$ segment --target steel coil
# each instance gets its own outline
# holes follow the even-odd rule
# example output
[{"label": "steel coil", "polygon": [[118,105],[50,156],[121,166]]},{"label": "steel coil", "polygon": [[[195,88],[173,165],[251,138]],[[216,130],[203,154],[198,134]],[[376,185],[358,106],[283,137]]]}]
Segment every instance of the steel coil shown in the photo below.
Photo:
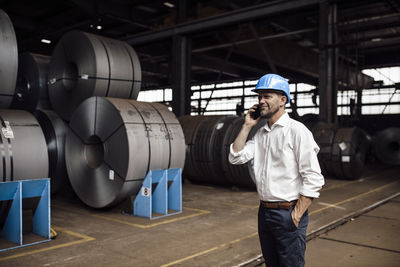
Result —
[{"label": "steel coil", "polygon": [[[192,160],[190,169],[185,167],[185,171],[184,175],[193,181],[198,182],[217,184],[229,184],[229,179],[223,173],[221,163],[223,148],[222,139],[227,127],[230,125],[224,122],[232,118],[228,116],[200,116],[194,119],[193,123],[199,122],[199,126],[195,127],[197,129],[192,138],[193,142],[190,159]],[[182,128],[191,127],[193,126],[183,125],[181,121]]]},{"label": "steel coil", "polygon": [[31,111],[34,111],[38,109],[49,109],[51,108],[48,94],[47,81],[48,70],[51,57],[48,56],[30,53],[23,53],[19,58],[19,65],[16,88],[11,108],[18,109],[23,109]]},{"label": "steel coil", "polygon": [[63,36],[57,45],[53,53],[49,73],[49,95],[51,103],[57,113],[65,120],[69,120],[73,111],[84,100],[92,96],[100,96],[130,99],[137,99],[141,84],[141,69],[137,54],[127,43],[79,31],[72,31]]},{"label": "steel coil", "polygon": [[2,181],[8,181],[30,179],[44,178],[48,177],[48,158],[46,142],[41,128],[38,122],[34,116],[26,111],[18,110],[0,110],[0,120],[2,129],[0,144],[4,153],[2,153],[2,159],[0,162],[0,173],[3,177]]},{"label": "steel coil", "polygon": [[[254,187],[255,185],[253,181],[254,175],[251,163],[243,165],[231,165],[228,161],[229,147],[236,137],[240,130],[245,118],[234,116],[218,116],[183,116],[179,118],[181,124],[184,132],[187,146],[186,158],[184,172],[184,176],[193,182],[228,185],[234,185],[248,187]],[[262,121],[252,131],[249,136],[250,139],[260,126],[264,125]]]},{"label": "steel coil", "polygon": [[68,130],[68,126],[54,111],[46,110],[39,110],[35,112],[35,116],[43,130],[47,145],[49,161],[49,176],[51,179],[51,193],[53,194],[59,191],[68,184],[68,178],[65,163],[65,142],[66,134]]},{"label": "steel coil", "polygon": [[[19,110],[0,110],[0,123],[1,127],[0,140],[1,153],[0,166],[0,174],[2,177],[1,181],[14,181],[19,180],[44,178],[48,177],[48,158],[46,142],[41,128],[38,122],[33,115],[25,111]],[[9,201],[1,202],[0,209],[0,226],[3,223],[8,211]],[[24,201],[24,208],[32,205],[33,201],[28,202]]]},{"label": "steel coil", "polygon": [[1,83],[0,88],[0,108],[9,108],[11,104],[14,95],[17,76],[18,64],[18,57],[17,42],[16,37],[12,23],[9,17],[4,11],[0,9],[0,79]]},{"label": "steel coil", "polygon": [[[229,163],[227,154],[228,155],[230,151],[230,145],[233,143],[240,131],[244,122],[244,117],[237,117],[230,125],[230,129],[228,129],[225,135],[224,142],[223,141],[225,151],[222,160],[222,165],[224,172],[226,176],[230,177],[232,184],[243,187],[255,187],[255,176],[253,168],[253,162],[251,161],[246,164],[242,165],[233,165]],[[266,119],[261,119],[257,125],[253,127],[247,139],[248,140],[252,139],[258,130],[262,127],[267,123]]]},{"label": "steel coil", "polygon": [[178,118],[181,125],[185,138],[186,148],[185,159],[185,163],[183,173],[183,178],[190,177],[190,173],[197,171],[197,167],[196,162],[194,159],[194,153],[193,153],[195,145],[197,129],[204,118],[204,116],[194,116],[186,115]]},{"label": "steel coil", "polygon": [[374,136],[373,141],[373,149],[376,156],[380,161],[386,164],[395,165],[400,165],[400,128],[392,127],[384,130],[380,131]]},{"label": "steel coil", "polygon": [[332,166],[332,148],[336,131],[336,128],[334,124],[330,124],[322,122],[318,122],[313,128],[312,131],[314,138],[320,149],[318,156],[319,161],[322,173],[325,175],[335,175],[333,164]]},{"label": "steel coil", "polygon": [[66,163],[69,179],[75,192],[81,200],[89,206],[96,208],[110,207],[131,195],[136,195],[141,186],[143,180],[149,170],[173,168],[183,168],[185,157],[185,144],[183,132],[177,119],[167,107],[160,104],[140,102],[133,100],[111,98],[91,97],[83,102],[76,110],[71,117],[70,126],[66,139]]},{"label": "steel coil", "polygon": [[369,148],[370,142],[370,138],[362,129],[355,127],[351,128],[340,128],[337,132],[335,136],[332,148],[332,165],[335,175],[337,178],[354,180],[360,178],[364,169],[366,154]]},{"label": "steel coil", "polygon": [[303,123],[311,132],[313,128],[316,124],[317,124],[319,120],[319,116],[318,114],[308,113],[309,114],[305,114],[299,118],[299,121]]}]

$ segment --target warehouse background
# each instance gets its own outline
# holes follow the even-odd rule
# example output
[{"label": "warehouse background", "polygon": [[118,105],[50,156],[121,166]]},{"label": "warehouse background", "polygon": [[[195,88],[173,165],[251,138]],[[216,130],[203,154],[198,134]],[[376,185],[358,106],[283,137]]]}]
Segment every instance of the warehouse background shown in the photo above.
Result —
[{"label": "warehouse background", "polygon": [[[215,190],[231,190],[236,193],[223,192],[226,199],[210,200],[220,204],[231,198],[235,204],[253,208],[254,189],[252,165],[232,166],[227,161],[226,156],[248,109],[257,102],[257,96],[251,91],[260,77],[266,73],[277,73],[287,78],[290,84],[291,102],[285,107],[291,117],[304,123],[312,132],[320,148],[319,158],[322,171],[334,189],[338,180],[353,184],[374,177],[382,182],[388,179],[394,184],[398,179],[395,174],[400,162],[400,2],[396,0],[374,1],[309,0],[289,1],[216,1],[210,0],[130,1],[76,0],[52,1],[0,0],[0,95],[3,159],[2,164],[3,182],[51,176],[52,192],[58,210],[78,202],[74,208],[98,212],[108,211],[112,215],[116,205],[137,193],[146,173],[151,169],[182,168],[187,195],[183,200],[188,207],[192,199],[207,199],[209,186]],[[2,201],[0,205],[0,226],[4,223],[9,203]],[[241,259],[236,259],[234,264],[244,261],[258,251],[254,248]],[[200,215],[206,214],[204,207],[192,206],[192,212],[197,208]],[[56,210],[53,215],[56,222],[61,222]],[[387,177],[377,178],[387,171],[391,174]],[[155,265],[163,263],[163,259],[157,259]]]},{"label": "warehouse background", "polygon": [[[387,1],[297,1],[293,3],[289,1],[150,1],[120,1],[111,3],[107,1],[63,1],[56,3],[49,1],[2,1],[2,7],[10,16],[16,30],[19,52],[32,52],[50,56],[59,39],[70,30],[76,29],[108,37],[126,41],[132,45],[138,53],[143,72],[143,85],[141,90],[160,89],[163,93],[163,99],[160,94],[157,99],[170,102],[178,116],[192,112],[202,113],[216,110],[219,95],[218,90],[223,86],[236,87],[236,96],[250,96],[248,85],[266,72],[277,72],[283,74],[293,86],[292,93],[300,100],[297,106],[304,106],[300,114],[310,112],[317,113],[319,102],[324,103],[325,107],[320,109],[325,120],[332,120],[336,113],[350,116],[350,99],[354,99],[358,106],[362,107],[363,114],[398,113],[395,86],[398,81],[398,69],[393,69],[387,74],[373,75],[370,69],[399,66],[399,48],[398,1]],[[377,93],[378,87],[380,95],[386,95],[387,99],[369,101],[368,95]],[[237,98],[231,100],[231,106],[224,106],[224,110],[236,110],[232,106],[242,102]],[[312,102],[305,102],[299,99],[314,97]],[[238,83],[216,86],[225,81]],[[245,108],[249,108],[250,102],[245,97]],[[176,92],[173,98],[169,88]],[[381,102],[388,106],[384,111]],[[304,87],[303,82],[312,86]],[[365,94],[358,93],[362,88]],[[330,94],[337,95],[337,100]]]}]

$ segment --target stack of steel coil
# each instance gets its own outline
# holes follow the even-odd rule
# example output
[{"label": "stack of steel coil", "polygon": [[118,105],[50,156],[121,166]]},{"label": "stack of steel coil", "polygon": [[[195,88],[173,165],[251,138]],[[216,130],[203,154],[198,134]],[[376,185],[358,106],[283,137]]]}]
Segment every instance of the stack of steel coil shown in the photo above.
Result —
[{"label": "stack of steel coil", "polygon": [[321,122],[317,122],[314,126],[312,131],[316,142],[320,148],[318,155],[318,157],[322,173],[325,175],[330,175],[334,174],[333,166],[332,161],[332,150],[334,139],[336,132],[336,127],[334,124],[330,124]]},{"label": "stack of steel coil", "polygon": [[[188,124],[181,120],[181,124],[184,129],[193,127],[197,130],[191,134],[193,136],[187,136],[188,140],[192,139],[192,143],[188,143],[190,155],[187,155],[190,161],[188,169],[185,166],[184,175],[190,177],[191,181],[202,182],[211,182],[215,184],[227,184],[230,182],[228,177],[224,175],[221,163],[221,159],[223,156],[223,138],[229,123],[226,121],[230,121],[236,117],[224,116],[198,116],[191,120],[189,119]],[[185,118],[191,118],[188,116]]]},{"label": "stack of steel coil", "polygon": [[39,109],[50,109],[51,107],[49,100],[48,94],[47,81],[48,69],[51,57],[47,56],[30,53],[23,53],[19,58],[19,64],[16,88],[11,108],[16,109],[22,109],[32,111]]},{"label": "stack of steel coil", "polygon": [[139,190],[143,180],[149,170],[173,168],[182,168],[185,160],[185,143],[182,129],[178,121],[169,109],[161,104],[140,102],[133,100],[111,98],[93,97],[84,101],[74,112],[70,124],[70,130],[67,135],[66,144],[66,162],[69,178],[74,190],[82,201],[92,207],[101,208],[113,205],[131,195],[135,195]]},{"label": "stack of steel coil", "polygon": [[13,26],[11,21],[8,16],[4,11],[0,9],[0,42],[1,46],[0,53],[0,79],[1,83],[0,90],[0,108],[9,108],[13,99],[14,95],[17,76],[18,64],[18,55],[17,42]]},{"label": "stack of steel coil", "polygon": [[54,111],[46,110],[37,110],[34,114],[43,130],[44,135],[46,140],[49,158],[49,176],[51,179],[51,192],[52,194],[56,193],[61,190],[64,186],[68,184],[68,179],[65,164],[65,140],[66,134],[68,130],[68,126]]},{"label": "stack of steel coil", "polygon": [[393,165],[400,165],[400,128],[392,127],[378,132],[373,139],[373,146],[374,152],[377,158],[382,162],[386,164]]},{"label": "stack of steel coil", "polygon": [[[49,166],[46,142],[43,133],[39,124],[33,115],[28,112],[19,110],[0,110],[0,125],[1,129],[0,138],[0,145],[2,152],[0,163],[0,174],[3,182],[30,179],[37,179],[47,177]],[[4,222],[10,202],[0,202],[0,226]]]},{"label": "stack of steel coil", "polygon": [[318,114],[308,113],[306,114],[305,114],[299,118],[299,121],[303,123],[306,127],[312,131],[314,127],[319,121],[319,116]]},{"label": "stack of steel coil", "polygon": [[[28,112],[20,110],[7,110],[12,104],[15,95],[18,65],[18,53],[16,37],[11,21],[8,16],[4,11],[0,10],[0,79],[1,83],[0,88],[0,108],[5,108],[0,111],[0,144],[1,150],[0,169],[1,181],[6,182],[18,180],[43,178],[48,176],[49,165],[46,142],[41,128],[38,122],[33,115]],[[4,201],[0,203],[0,229],[3,224],[7,216],[11,201]],[[24,209],[31,208],[34,203],[32,199],[28,200],[24,199],[23,204]]]},{"label": "stack of steel coil", "polygon": [[[245,165],[231,165],[228,161],[229,148],[239,132],[244,121],[244,117],[230,116],[182,116],[179,119],[183,129],[187,146],[186,158],[184,172],[184,176],[190,180],[195,182],[216,184],[233,185],[248,187],[254,187],[254,173],[250,162]],[[267,122],[263,119],[253,129],[248,138],[253,138],[256,131]]]},{"label": "stack of steel coil", "polygon": [[[67,182],[67,169],[73,187],[80,198],[89,205],[95,207],[103,207],[115,204],[123,198],[135,192],[149,170],[166,168],[183,167],[185,154],[184,135],[177,119],[166,107],[155,103],[149,104],[124,99],[136,99],[140,90],[141,82],[141,68],[137,55],[131,46],[124,42],[78,31],[72,31],[63,36],[57,45],[51,57],[29,53],[22,54],[19,59],[19,68],[17,80],[18,57],[16,37],[9,17],[0,9],[0,41],[2,45],[0,52],[0,79],[2,83],[0,90],[0,108],[11,108],[15,110],[0,110],[2,130],[0,138],[4,158],[0,163],[3,181],[11,181],[17,179],[33,179],[51,176],[51,188],[53,193],[64,187]],[[69,121],[73,113],[74,115],[67,138],[68,126],[64,120]],[[115,176],[114,182],[104,182],[103,178],[106,172],[108,181]],[[23,109],[33,112],[37,119],[27,112],[16,109]],[[107,96],[116,98],[100,98],[91,96]],[[85,105],[79,106],[84,100],[89,98]],[[49,110],[52,106],[55,112]]]},{"label": "stack of steel coil", "polygon": [[99,96],[132,99],[137,99],[141,84],[141,70],[138,58],[136,53],[131,46],[124,42],[79,31],[71,31],[62,37],[58,43],[53,53],[50,65],[49,76],[49,94],[51,103],[56,112],[65,120],[69,120],[73,112],[82,101],[92,96]]},{"label": "stack of steel coil", "polygon": [[0,172],[3,176],[3,181],[8,181],[40,178],[47,177],[48,173],[48,158],[46,142],[41,128],[38,122],[34,116],[28,112],[19,110],[0,110],[0,119],[1,127],[0,146],[2,146],[2,159],[0,162]]},{"label": "stack of steel coil", "polygon": [[[244,117],[237,117],[230,123],[223,140],[224,150],[222,160],[222,164],[224,175],[230,179],[231,183],[238,186],[247,187],[255,187],[253,164],[250,162],[244,165],[233,165],[229,163],[227,155],[228,155],[230,150],[230,146],[234,141],[239,133],[244,122]],[[257,130],[265,125],[266,120],[262,119],[253,129],[249,135],[248,139],[251,139],[255,134]]]},{"label": "stack of steel coil", "polygon": [[333,172],[336,177],[344,179],[356,179],[360,178],[364,169],[366,155],[370,145],[370,139],[366,132],[361,129],[357,127],[351,128],[340,128],[337,132],[334,139],[332,149],[332,166]]}]

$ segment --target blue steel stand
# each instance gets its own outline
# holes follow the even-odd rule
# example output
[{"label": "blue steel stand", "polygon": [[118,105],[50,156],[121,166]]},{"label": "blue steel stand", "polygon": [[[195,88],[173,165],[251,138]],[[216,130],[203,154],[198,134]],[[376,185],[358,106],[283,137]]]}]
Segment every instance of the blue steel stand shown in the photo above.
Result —
[{"label": "blue steel stand", "polygon": [[[137,216],[145,217],[151,219],[155,219],[181,213],[182,211],[182,172],[181,168],[175,168],[177,169],[153,170],[149,171],[145,179],[141,188],[134,201],[133,214]],[[157,216],[153,216],[153,212],[161,215]],[[153,184],[155,184],[155,189],[152,193]]]},{"label": "blue steel stand", "polygon": [[[30,180],[24,180],[9,182],[0,182],[0,201],[7,201],[12,200],[12,203],[6,219],[5,223],[1,232],[1,236],[14,243],[18,244],[18,246],[11,247],[3,249],[0,249],[0,252],[3,251],[26,246],[33,245],[39,243],[50,241],[50,187],[49,178],[44,179]],[[34,197],[40,197],[39,203],[33,216],[33,233],[34,233],[47,239],[27,244],[23,244],[22,231],[22,199],[27,198],[31,198]]]}]

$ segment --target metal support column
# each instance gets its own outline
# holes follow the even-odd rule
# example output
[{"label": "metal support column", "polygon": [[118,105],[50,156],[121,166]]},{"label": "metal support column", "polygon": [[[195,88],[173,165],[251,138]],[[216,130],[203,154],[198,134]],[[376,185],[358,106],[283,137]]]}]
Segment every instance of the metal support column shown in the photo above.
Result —
[{"label": "metal support column", "polygon": [[356,118],[359,119],[361,118],[362,112],[362,91],[363,93],[362,89],[359,89],[355,92],[357,92],[357,96],[356,109]]},{"label": "metal support column", "polygon": [[172,100],[172,107],[174,114],[178,117],[182,115],[190,114],[191,80],[191,39],[186,36],[173,36],[173,45],[171,57],[172,69],[171,67],[172,91],[173,95]]},{"label": "metal support column", "polygon": [[320,114],[320,119],[328,123],[337,123],[337,99],[338,77],[338,48],[331,46],[337,42],[337,7],[335,3],[332,3],[328,0],[323,0],[320,2],[319,25],[319,47],[320,51],[319,58],[319,82],[320,104],[319,108]]},{"label": "metal support column", "polygon": [[[190,105],[191,91],[191,53],[192,55],[191,46],[191,40],[189,36],[175,35],[172,39],[173,44],[171,54],[171,59],[172,71],[170,76],[172,87],[172,106],[174,114],[178,117],[182,115],[187,115],[191,113]],[[186,0],[179,0],[177,3],[177,15],[176,20],[177,24],[185,22],[187,18],[187,9]]]}]

